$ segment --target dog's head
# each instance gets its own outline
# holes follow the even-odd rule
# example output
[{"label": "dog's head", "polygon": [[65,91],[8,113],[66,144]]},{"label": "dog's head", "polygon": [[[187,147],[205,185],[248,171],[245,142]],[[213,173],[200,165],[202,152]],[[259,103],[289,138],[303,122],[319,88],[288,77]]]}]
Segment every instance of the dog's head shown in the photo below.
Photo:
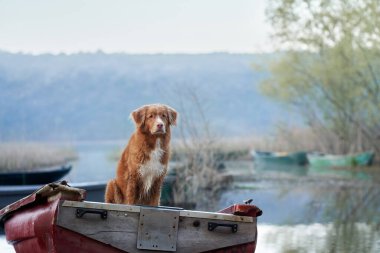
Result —
[{"label": "dog's head", "polygon": [[131,117],[136,124],[136,128],[140,128],[143,132],[153,134],[151,135],[162,134],[166,134],[170,128],[171,125],[176,125],[177,116],[177,112],[172,108],[168,106],[160,104],[154,104],[150,105],[146,105],[141,107],[137,109],[131,113]]}]

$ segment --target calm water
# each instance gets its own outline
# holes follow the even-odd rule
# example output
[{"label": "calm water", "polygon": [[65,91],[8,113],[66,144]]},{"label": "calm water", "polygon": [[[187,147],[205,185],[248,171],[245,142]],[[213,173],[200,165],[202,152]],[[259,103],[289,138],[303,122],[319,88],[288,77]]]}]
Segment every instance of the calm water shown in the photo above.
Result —
[{"label": "calm water", "polygon": [[[223,192],[219,198],[214,200],[215,204],[215,211],[234,203],[240,203],[244,200],[254,198],[253,203],[261,208],[264,213],[258,220],[258,230],[259,234],[257,252],[361,252],[365,253],[380,252],[380,181],[380,173],[374,173],[375,169],[367,169],[363,171],[318,171],[298,168],[286,170],[264,170],[254,169],[252,163],[248,161],[236,163],[226,163],[227,168],[236,175],[244,174],[229,191]],[[108,158],[123,147],[124,143],[84,143],[75,145],[81,159],[74,164],[73,171],[65,178],[71,182],[92,181],[103,181],[115,176],[116,163]],[[4,237],[0,235],[0,253],[14,252],[13,248],[6,244]]]},{"label": "calm water", "polygon": [[117,155],[119,151],[123,149],[125,143],[121,142],[111,142],[93,143],[90,142],[86,143],[80,143],[73,146],[79,155],[79,159],[74,162],[72,171],[65,178],[70,182],[98,181],[106,181],[115,176],[117,162],[110,157]]},{"label": "calm water", "polygon": [[290,169],[286,172],[277,169],[264,171],[257,169],[252,169],[252,164],[241,164],[229,166],[248,167],[253,171],[253,179],[235,183],[234,189],[223,193],[219,202],[221,207],[245,199],[254,199],[254,203],[262,209],[264,213],[259,219],[259,227],[258,252],[356,252],[371,253],[380,252],[380,186],[380,168],[363,168],[351,170],[337,170],[329,169],[319,170],[307,168],[301,173],[299,168]]}]

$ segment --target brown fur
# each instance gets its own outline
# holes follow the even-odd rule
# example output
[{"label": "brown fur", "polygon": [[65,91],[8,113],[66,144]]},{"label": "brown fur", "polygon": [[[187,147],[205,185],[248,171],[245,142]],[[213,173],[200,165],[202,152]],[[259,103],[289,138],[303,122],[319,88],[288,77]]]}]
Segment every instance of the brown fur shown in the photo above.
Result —
[{"label": "brown fur", "polygon": [[[169,159],[169,146],[171,135],[170,126],[176,124],[177,112],[173,109],[165,105],[156,104],[154,105],[146,105],[132,112],[131,117],[136,124],[136,128],[120,158],[117,169],[116,178],[108,182],[105,195],[105,202],[109,203],[126,204],[135,204],[157,206],[159,203],[162,183],[167,170],[167,166]],[[157,142],[159,142],[162,151],[157,153]]]}]

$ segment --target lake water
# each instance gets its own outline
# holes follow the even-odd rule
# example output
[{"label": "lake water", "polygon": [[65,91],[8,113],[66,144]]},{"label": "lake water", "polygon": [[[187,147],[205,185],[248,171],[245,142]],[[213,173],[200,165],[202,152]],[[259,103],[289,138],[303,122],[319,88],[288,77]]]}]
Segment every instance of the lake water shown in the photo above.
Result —
[{"label": "lake water", "polygon": [[[253,199],[253,203],[263,210],[263,215],[258,218],[258,243],[256,252],[273,252],[277,253],[300,252],[357,252],[370,253],[380,252],[380,197],[380,174],[376,172],[376,168],[363,169],[364,171],[329,171],[325,173],[311,170],[290,169],[285,171],[271,170],[264,171],[253,168],[252,161],[226,163],[227,169],[236,174],[236,178],[243,174],[230,190],[221,193],[213,202],[216,211],[234,203],[240,203],[244,200]],[[125,143],[104,142],[106,143],[83,143],[74,145],[79,155],[79,160],[75,162],[72,172],[65,178],[70,182],[95,181],[104,181],[115,176],[116,162],[108,158],[123,147]],[[14,252],[13,248],[6,243],[4,236],[0,235],[0,253]]]}]

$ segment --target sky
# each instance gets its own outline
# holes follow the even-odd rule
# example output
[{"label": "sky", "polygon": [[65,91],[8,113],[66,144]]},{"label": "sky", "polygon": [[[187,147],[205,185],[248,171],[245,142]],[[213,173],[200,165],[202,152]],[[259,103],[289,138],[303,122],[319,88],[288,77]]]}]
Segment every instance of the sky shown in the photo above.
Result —
[{"label": "sky", "polygon": [[0,0],[0,50],[14,52],[19,52],[36,54],[47,53],[63,53],[92,52],[100,50],[106,53],[122,52],[127,53],[198,53],[219,52],[242,53],[261,53],[273,51],[269,36],[271,29],[265,18],[266,0],[260,0],[32,0]]}]

